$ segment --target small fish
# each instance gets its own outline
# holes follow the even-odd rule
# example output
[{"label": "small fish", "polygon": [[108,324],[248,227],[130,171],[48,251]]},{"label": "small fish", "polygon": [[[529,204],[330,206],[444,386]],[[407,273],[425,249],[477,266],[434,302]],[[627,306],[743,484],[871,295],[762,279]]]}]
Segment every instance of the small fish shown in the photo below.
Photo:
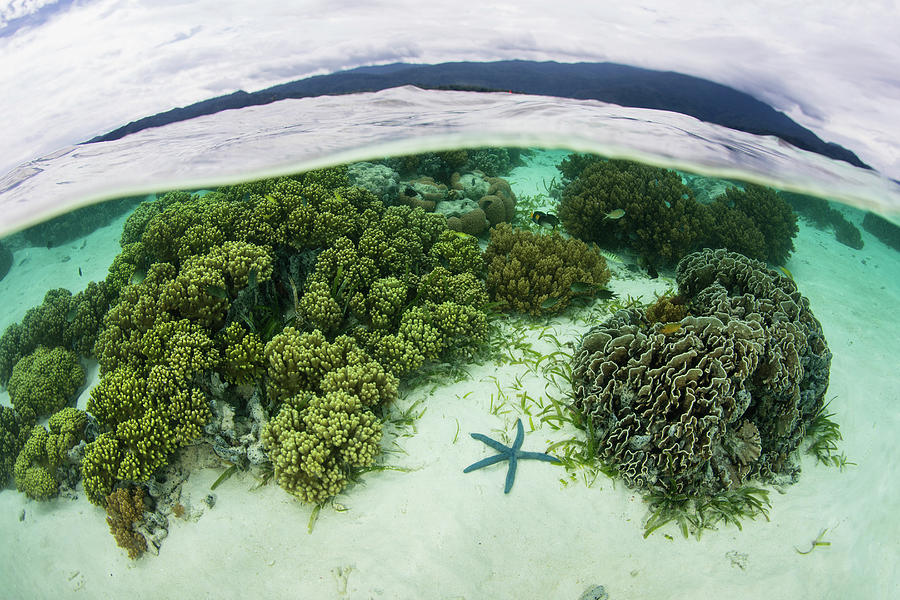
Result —
[{"label": "small fish", "polygon": [[620,208],[621,209],[616,209],[608,213],[604,217],[604,219],[608,219],[615,220],[619,219],[625,215],[625,210]]},{"label": "small fish", "polygon": [[228,295],[227,291],[223,288],[219,286],[207,285],[205,290],[209,295],[219,299],[227,299]]},{"label": "small fish", "polygon": [[533,211],[531,214],[531,220],[541,226],[548,226],[555,229],[559,224],[558,216],[540,211]]},{"label": "small fish", "polygon": [[418,192],[413,188],[409,186],[407,186],[404,191],[403,194],[408,197],[413,197],[418,195]]},{"label": "small fish", "polygon": [[668,335],[678,332],[681,328],[681,322],[673,322],[667,324],[660,328],[659,332]]},{"label": "small fish", "polygon": [[549,297],[540,304],[541,308],[545,310],[551,309],[557,305],[561,300],[560,298],[556,297]]},{"label": "small fish", "polygon": [[452,233],[456,236],[463,239],[467,239],[471,238],[473,239],[477,239],[476,236],[473,236],[470,234],[460,231],[451,230],[451,234]]},{"label": "small fish", "polygon": [[129,284],[139,284],[145,279],[146,275],[146,270],[142,269],[136,269],[133,273],[129,281]]},{"label": "small fish", "polygon": [[77,315],[77,309],[73,307],[68,312],[66,318],[67,322],[70,323],[74,321]]},{"label": "small fish", "polygon": [[793,281],[794,279],[792,274],[790,270],[783,266],[781,266],[777,267],[781,270],[783,274]]},{"label": "small fish", "polygon": [[82,270],[80,266],[78,269],[78,272],[79,276],[83,276]]},{"label": "small fish", "polygon": [[574,281],[570,287],[571,291],[578,294],[591,292],[595,290],[598,286],[594,284],[586,282],[580,281]]},{"label": "small fish", "polygon": [[624,260],[616,254],[603,249],[595,245],[596,251],[608,261],[617,263],[621,264],[625,264]]}]

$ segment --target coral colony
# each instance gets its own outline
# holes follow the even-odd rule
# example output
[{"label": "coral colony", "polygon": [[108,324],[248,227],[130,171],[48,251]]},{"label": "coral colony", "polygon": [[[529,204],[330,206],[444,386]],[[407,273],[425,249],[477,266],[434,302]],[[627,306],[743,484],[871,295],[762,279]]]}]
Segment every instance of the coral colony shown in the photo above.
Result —
[{"label": "coral colony", "polygon": [[[796,450],[806,429],[836,433],[836,423],[819,423],[831,356],[818,322],[794,282],[760,262],[782,263],[792,250],[797,218],[779,194],[756,185],[736,186],[704,204],[674,171],[575,154],[559,164],[563,182],[553,188],[557,219],[548,228],[531,219],[538,205],[520,207],[505,176],[526,150],[479,149],[405,156],[196,192],[172,191],[140,204],[128,218],[107,277],[76,294],[56,288],[0,337],[0,382],[8,388],[13,407],[0,407],[0,479],[39,501],[82,483],[88,500],[106,509],[111,532],[132,558],[159,547],[169,515],[190,516],[177,494],[187,474],[179,465],[181,454],[201,441],[233,468],[269,478],[302,501],[320,505],[342,491],[378,460],[386,408],[398,398],[399,386],[433,363],[460,364],[488,355],[506,312],[538,318],[567,311],[576,299],[604,317],[581,338],[571,366],[572,405],[556,407],[591,434],[588,460],[605,464],[629,485],[678,498],[738,490],[749,480],[792,480],[797,474]],[[649,306],[604,304],[597,298],[612,276],[604,256],[621,259],[610,251],[630,254],[649,272],[675,265],[678,291]],[[505,492],[511,492],[518,459],[558,460],[549,454],[522,451],[523,425],[518,421],[515,442],[509,447],[480,434],[471,435],[499,452],[466,468],[465,472],[508,460]],[[83,412],[70,406],[85,379],[81,359],[99,361],[99,378]],[[37,423],[49,415],[49,429]]]}]

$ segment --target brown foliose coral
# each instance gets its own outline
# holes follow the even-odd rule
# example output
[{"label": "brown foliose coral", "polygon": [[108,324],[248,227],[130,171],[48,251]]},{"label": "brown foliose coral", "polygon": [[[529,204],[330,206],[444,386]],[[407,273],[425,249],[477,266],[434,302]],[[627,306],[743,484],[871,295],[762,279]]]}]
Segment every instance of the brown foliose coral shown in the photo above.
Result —
[{"label": "brown foliose coral", "polygon": [[793,282],[758,262],[733,252],[707,250],[686,256],[676,268],[680,295],[687,301],[691,314],[682,319],[677,329],[649,322],[643,309],[622,310],[586,333],[576,355],[573,373],[575,407],[590,417],[598,438],[600,457],[614,465],[631,486],[681,493],[713,493],[742,485],[749,478],[794,480],[799,470],[792,457],[807,426],[820,406],[827,387],[831,355],[820,326]]},{"label": "brown foliose coral", "polygon": [[592,291],[605,285],[609,280],[610,274],[605,261],[598,251],[575,239],[565,239],[557,232],[547,235],[539,235],[526,230],[514,230],[508,223],[502,223],[491,229],[491,240],[485,252],[485,262],[488,268],[487,287],[492,298],[506,308],[535,315],[561,311],[568,305],[573,296]]}]

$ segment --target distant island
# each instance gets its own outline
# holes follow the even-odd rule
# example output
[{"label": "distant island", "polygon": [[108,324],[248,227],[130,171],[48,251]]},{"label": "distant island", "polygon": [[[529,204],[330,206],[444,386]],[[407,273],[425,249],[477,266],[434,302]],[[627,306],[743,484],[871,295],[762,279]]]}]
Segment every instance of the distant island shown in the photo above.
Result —
[{"label": "distant island", "polygon": [[669,71],[657,71],[613,63],[562,63],[513,60],[490,62],[458,62],[429,65],[400,63],[364,67],[302,79],[249,93],[241,90],[140,119],[85,142],[90,143],[115,140],[140,131],[227,110],[266,104],[285,99],[377,91],[410,84],[425,89],[441,89],[480,92],[506,91],[518,93],[598,100],[623,106],[664,110],[685,114],[703,121],[758,135],[773,135],[798,148],[869,169],[853,152],[837,144],[827,142],[764,102],[730,87],[704,79]]}]

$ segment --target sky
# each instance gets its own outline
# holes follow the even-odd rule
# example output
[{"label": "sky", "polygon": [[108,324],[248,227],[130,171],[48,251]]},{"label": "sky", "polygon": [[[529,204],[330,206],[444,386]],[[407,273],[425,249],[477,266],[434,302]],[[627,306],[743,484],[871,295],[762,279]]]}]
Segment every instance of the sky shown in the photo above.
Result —
[{"label": "sky", "polygon": [[521,0],[493,3],[488,11],[484,2],[424,3],[420,0],[306,1],[255,0],[252,4],[222,0],[0,0],[0,111],[1,115],[0,176],[23,163],[148,115],[240,89],[252,91],[300,78],[368,64],[512,59],[615,62],[694,75],[734,87],[768,103],[825,139],[845,146],[887,176],[900,179],[900,10],[896,1],[846,3],[760,0],[740,3],[709,3],[691,0],[675,3],[660,0],[610,3]]}]

